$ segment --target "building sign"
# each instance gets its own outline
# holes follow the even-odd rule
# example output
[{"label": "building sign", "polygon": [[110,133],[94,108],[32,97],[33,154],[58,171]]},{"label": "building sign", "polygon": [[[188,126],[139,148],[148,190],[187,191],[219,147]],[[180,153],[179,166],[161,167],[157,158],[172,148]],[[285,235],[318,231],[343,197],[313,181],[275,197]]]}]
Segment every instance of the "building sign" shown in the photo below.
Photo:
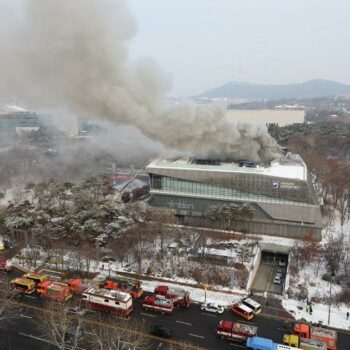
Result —
[{"label": "building sign", "polygon": [[272,189],[282,189],[295,190],[299,189],[299,186],[293,183],[283,182],[273,182],[272,185]]},{"label": "building sign", "polygon": [[192,204],[190,204],[180,200],[176,202],[176,201],[171,200],[171,201],[166,204],[168,204],[170,208],[175,209],[194,209],[194,205]]},{"label": "building sign", "polygon": [[300,187],[293,183],[284,182],[283,184],[283,182],[279,184],[281,186],[278,186],[282,189],[290,189],[295,190],[299,188]]}]

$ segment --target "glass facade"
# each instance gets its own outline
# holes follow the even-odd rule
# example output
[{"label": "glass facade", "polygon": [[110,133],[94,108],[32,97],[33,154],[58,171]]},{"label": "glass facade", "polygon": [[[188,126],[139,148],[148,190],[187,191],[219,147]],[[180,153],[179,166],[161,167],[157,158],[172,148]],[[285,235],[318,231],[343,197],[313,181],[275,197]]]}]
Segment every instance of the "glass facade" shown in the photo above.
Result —
[{"label": "glass facade", "polygon": [[225,199],[243,201],[251,201],[275,203],[309,203],[307,183],[305,181],[305,187],[298,187],[298,189],[288,190],[281,191],[272,187],[270,182],[268,186],[269,190],[265,188],[259,193],[256,189],[260,187],[262,183],[255,185],[250,181],[259,181],[259,177],[240,176],[240,186],[234,185],[229,186],[225,183],[221,184],[190,181],[166,176],[162,176],[151,174],[151,186],[152,190],[162,193],[193,196],[209,198]]}]

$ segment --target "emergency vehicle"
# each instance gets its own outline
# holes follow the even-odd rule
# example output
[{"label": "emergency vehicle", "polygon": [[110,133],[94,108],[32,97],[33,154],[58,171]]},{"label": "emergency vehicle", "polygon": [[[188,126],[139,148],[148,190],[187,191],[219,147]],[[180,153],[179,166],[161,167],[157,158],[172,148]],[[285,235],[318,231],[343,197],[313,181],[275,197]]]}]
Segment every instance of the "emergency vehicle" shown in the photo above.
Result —
[{"label": "emergency vehicle", "polygon": [[284,344],[289,345],[293,347],[298,347],[304,350],[327,350],[326,344],[322,341],[317,339],[312,339],[302,338],[296,335],[286,335],[288,334],[284,335],[283,340]]},{"label": "emergency vehicle", "polygon": [[123,315],[127,316],[131,313],[133,309],[132,302],[132,298],[130,294],[114,290],[110,290],[91,287],[82,293],[82,297],[81,302],[87,306],[94,309],[110,311],[114,313],[119,315]]},{"label": "emergency vehicle", "polygon": [[62,302],[66,302],[68,300],[73,297],[73,292],[70,290],[69,285],[65,283],[47,280],[47,281],[42,282],[37,285],[37,290],[38,294],[51,300]]},{"label": "emergency vehicle", "polygon": [[134,298],[139,298],[141,297],[143,293],[143,289],[141,287],[140,282],[133,279],[117,279],[115,280],[109,279],[105,280],[100,283],[100,288],[109,289],[113,289],[128,293]]},{"label": "emergency vehicle", "polygon": [[144,299],[143,306],[144,309],[165,314],[172,314],[174,309],[174,305],[171,299],[167,299],[163,296],[159,295],[150,295],[152,296],[148,296]]},{"label": "emergency vehicle", "polygon": [[9,260],[7,260],[2,257],[0,257],[0,271],[7,273],[8,272],[12,270],[12,262]]},{"label": "emergency vehicle", "polygon": [[319,327],[312,326],[307,324],[298,323],[294,325],[294,329],[293,330],[295,335],[297,335],[302,338],[315,339],[317,339],[323,341],[326,345],[327,349],[332,350],[336,350],[337,336],[337,332],[333,330]]},{"label": "emergency vehicle", "polygon": [[35,284],[37,284],[45,281],[48,280],[48,276],[46,276],[46,275],[34,272],[30,272],[22,276],[24,278],[30,279],[30,280],[34,281]]},{"label": "emergency vehicle", "polygon": [[236,341],[243,342],[249,337],[256,336],[257,334],[257,327],[255,326],[237,322],[225,321],[221,320],[217,326],[216,335],[222,339],[227,339]]},{"label": "emergency vehicle", "polygon": [[254,311],[243,303],[235,303],[229,307],[230,311],[231,311],[243,318],[247,320],[251,320],[254,316]]},{"label": "emergency vehicle", "polygon": [[73,293],[80,294],[81,294],[91,287],[91,281],[87,281],[83,279],[79,278],[75,278],[68,281],[68,285],[70,289]]},{"label": "emergency vehicle", "polygon": [[170,299],[173,303],[174,306],[179,306],[188,308],[190,304],[190,296],[189,292],[183,289],[171,288],[167,286],[157,286],[154,291],[155,294],[158,295],[164,296],[166,299]]},{"label": "emergency vehicle", "polygon": [[35,282],[32,280],[27,278],[21,277],[15,279],[10,282],[11,287],[16,289],[24,293],[29,294],[35,292]]}]

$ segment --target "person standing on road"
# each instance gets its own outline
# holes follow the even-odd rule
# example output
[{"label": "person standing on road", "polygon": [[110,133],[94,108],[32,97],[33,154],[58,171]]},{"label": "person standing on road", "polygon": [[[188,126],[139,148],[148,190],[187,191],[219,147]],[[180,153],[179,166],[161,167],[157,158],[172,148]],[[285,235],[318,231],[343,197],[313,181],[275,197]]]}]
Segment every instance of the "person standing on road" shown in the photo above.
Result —
[{"label": "person standing on road", "polygon": [[349,312],[347,312],[346,314],[346,318],[348,321],[349,317]]}]

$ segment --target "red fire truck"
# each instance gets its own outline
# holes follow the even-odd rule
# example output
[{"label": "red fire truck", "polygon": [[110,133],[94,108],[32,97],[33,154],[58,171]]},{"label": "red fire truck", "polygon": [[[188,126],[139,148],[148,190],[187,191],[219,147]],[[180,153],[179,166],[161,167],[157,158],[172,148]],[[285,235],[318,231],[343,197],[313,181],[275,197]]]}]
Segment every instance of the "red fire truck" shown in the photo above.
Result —
[{"label": "red fire truck", "polygon": [[42,296],[54,301],[65,302],[71,298],[73,294],[73,293],[70,289],[68,284],[60,282],[52,281],[48,280],[43,282],[42,282],[37,285],[37,293],[41,295]]},{"label": "red fire truck", "polygon": [[134,298],[136,299],[141,297],[143,293],[143,290],[139,281],[130,278],[128,279],[119,279],[119,278],[114,280],[110,279],[106,279],[106,280],[100,282],[100,288],[109,289],[113,289],[128,293]]},{"label": "red fire truck", "polygon": [[225,321],[221,320],[217,326],[216,335],[223,339],[227,339],[236,341],[241,342],[245,342],[248,337],[257,336],[257,327],[255,326],[237,322]]},{"label": "red fire truck", "polygon": [[307,324],[299,323],[298,323],[294,325],[294,334],[297,335],[302,338],[315,339],[323,341],[326,345],[328,350],[336,350],[337,336],[337,332],[333,330],[319,327],[311,326]]},{"label": "red fire truck", "polygon": [[87,281],[83,279],[79,278],[75,278],[68,281],[68,284],[71,291],[77,294],[81,294],[91,287],[91,281]]},{"label": "red fire truck", "polygon": [[132,302],[132,298],[129,293],[126,293],[114,290],[101,289],[92,287],[82,293],[82,297],[81,302],[91,308],[96,309],[110,311],[116,314],[121,315],[127,316],[131,313],[133,309]]},{"label": "red fire truck", "polygon": [[174,306],[179,306],[188,308],[190,304],[190,295],[188,291],[182,289],[172,288],[171,288],[167,286],[157,286],[154,291],[155,294],[158,295],[164,296],[166,299],[170,299],[173,303]]},{"label": "red fire truck", "polygon": [[0,257],[0,271],[7,273],[12,270],[12,262],[3,258],[4,257]]},{"label": "red fire truck", "polygon": [[163,296],[159,295],[153,295],[146,297],[143,304],[143,308],[147,310],[152,310],[150,311],[158,312],[164,314],[172,314],[174,309],[174,305],[171,299],[167,299]]}]

